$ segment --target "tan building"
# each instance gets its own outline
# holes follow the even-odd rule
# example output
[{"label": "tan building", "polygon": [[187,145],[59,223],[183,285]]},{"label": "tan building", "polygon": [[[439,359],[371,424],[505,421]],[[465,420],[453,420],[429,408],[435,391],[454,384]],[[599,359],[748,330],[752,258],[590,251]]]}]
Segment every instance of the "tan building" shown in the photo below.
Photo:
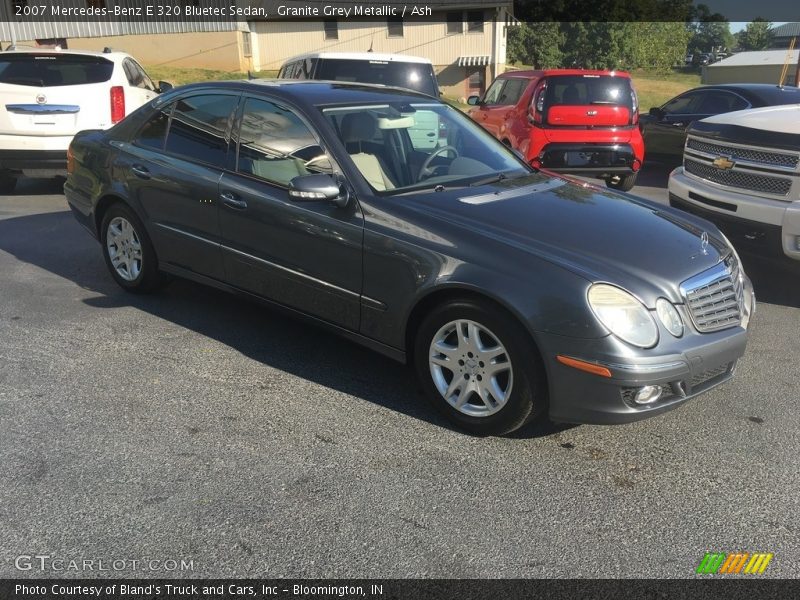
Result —
[{"label": "tan building", "polygon": [[[131,54],[144,64],[240,71],[277,71],[286,59],[299,54],[320,51],[354,52],[401,53],[427,58],[433,63],[443,92],[456,98],[482,92],[495,76],[505,70],[507,29],[514,24],[512,0],[477,1],[451,0],[431,0],[425,4],[428,14],[399,16],[354,15],[327,18],[324,13],[326,6],[344,4],[329,2],[260,2],[271,11],[267,19],[170,22],[141,20],[117,22],[26,22],[13,18],[16,0],[0,0],[0,39],[4,48],[12,43],[32,46],[58,43],[67,48],[98,50],[108,47]],[[106,7],[136,5],[135,0],[61,0],[77,7],[102,4]],[[371,7],[383,15],[392,12],[400,15],[405,5],[389,0],[384,4],[361,3],[361,8]],[[229,5],[233,3],[253,5],[253,0],[186,0],[177,4],[199,6]],[[316,16],[292,18],[291,7],[317,9]],[[284,6],[284,14],[276,14],[279,6]]]}]

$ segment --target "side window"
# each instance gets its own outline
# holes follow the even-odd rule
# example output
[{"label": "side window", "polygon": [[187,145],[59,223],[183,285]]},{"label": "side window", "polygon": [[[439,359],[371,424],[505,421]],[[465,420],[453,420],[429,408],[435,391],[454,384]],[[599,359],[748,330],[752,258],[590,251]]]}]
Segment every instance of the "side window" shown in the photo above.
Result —
[{"label": "side window", "polygon": [[272,102],[248,97],[245,103],[242,114],[238,145],[237,172],[253,176],[284,187],[295,177],[315,173],[332,173],[335,169],[330,157],[322,150],[312,132],[295,113]]},{"label": "side window", "polygon": [[694,112],[700,115],[712,115],[744,109],[748,106],[747,102],[737,95],[722,91],[708,91],[701,94],[701,98]]},{"label": "side window", "polygon": [[138,87],[152,91],[155,91],[156,87],[150,77],[146,73],[142,67],[135,61],[131,61],[132,65],[132,70],[136,73],[136,77],[138,82],[136,85]]},{"label": "side window", "polygon": [[672,100],[665,105],[664,105],[663,109],[665,113],[670,115],[675,114],[692,114],[692,106],[697,104],[698,97],[698,93],[688,93]]},{"label": "side window", "polygon": [[495,105],[499,103],[499,99],[501,96],[503,88],[508,80],[505,79],[496,79],[487,91],[483,99],[483,102],[488,105]]},{"label": "side window", "polygon": [[505,105],[513,105],[517,103],[527,86],[528,81],[524,79],[509,78],[506,83],[498,100],[498,104]]},{"label": "side window", "polygon": [[186,97],[177,101],[173,109],[171,122],[165,148],[167,152],[179,155],[195,161],[220,166],[224,164],[228,145],[225,135],[231,115],[237,104],[238,96],[210,94]]},{"label": "side window", "polygon": [[137,145],[159,150],[163,150],[167,130],[169,122],[169,117],[173,106],[171,105],[156,112],[145,124],[139,131],[132,141]]}]

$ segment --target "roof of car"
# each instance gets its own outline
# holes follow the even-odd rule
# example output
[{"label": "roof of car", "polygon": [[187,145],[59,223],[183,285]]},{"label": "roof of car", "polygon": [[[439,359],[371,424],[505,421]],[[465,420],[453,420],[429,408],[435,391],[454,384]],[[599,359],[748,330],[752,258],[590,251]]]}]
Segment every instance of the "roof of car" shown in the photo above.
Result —
[{"label": "roof of car", "polygon": [[507,71],[499,76],[505,78],[511,77],[532,79],[547,76],[614,76],[630,78],[629,72],[615,70],[599,70],[577,69],[548,69],[544,70],[529,70]]},{"label": "roof of car", "polygon": [[688,91],[693,91],[698,89],[711,90],[726,90],[737,93],[747,98],[751,103],[755,101],[769,105],[795,103],[800,103],[800,88],[792,86],[786,86],[780,87],[774,84],[760,83],[731,83],[729,84],[718,84],[698,87]]},{"label": "roof of car", "polygon": [[[182,93],[194,90],[226,89],[255,92],[264,92],[308,106],[329,105],[355,103],[385,103],[391,101],[424,102],[442,103],[436,98],[404,88],[398,88],[374,84],[317,80],[265,79],[252,79],[254,80],[219,81],[196,83],[175,88],[175,92]],[[159,97],[166,100],[175,96],[173,92]]]},{"label": "roof of car", "polygon": [[92,56],[108,58],[111,57],[130,56],[126,53],[112,50],[106,51],[73,50],[69,49],[63,49],[56,47],[51,48],[45,47],[31,47],[17,46],[6,50],[0,53],[0,59],[3,55],[36,54],[46,54],[51,55],[55,54],[64,55],[73,55]]},{"label": "roof of car", "polygon": [[410,55],[367,52],[312,52],[295,56],[284,61],[284,64],[307,58],[319,58],[349,60],[376,61],[394,62],[431,63],[429,59]]}]

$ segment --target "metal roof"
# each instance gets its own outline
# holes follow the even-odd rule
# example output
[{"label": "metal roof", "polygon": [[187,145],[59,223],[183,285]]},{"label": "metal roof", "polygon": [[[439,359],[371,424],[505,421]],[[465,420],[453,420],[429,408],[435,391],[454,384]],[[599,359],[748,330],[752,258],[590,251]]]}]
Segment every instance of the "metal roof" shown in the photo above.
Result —
[{"label": "metal roof", "polygon": [[790,64],[796,65],[798,61],[798,54],[800,50],[796,49],[790,53],[785,49],[780,50],[752,51],[740,52],[722,60],[707,66],[706,69],[712,69],[724,67],[743,66],[782,65],[786,62],[788,57]]},{"label": "metal roof", "polygon": [[791,22],[789,23],[785,23],[782,25],[774,27],[771,30],[773,37],[791,37],[800,35],[800,22]]}]

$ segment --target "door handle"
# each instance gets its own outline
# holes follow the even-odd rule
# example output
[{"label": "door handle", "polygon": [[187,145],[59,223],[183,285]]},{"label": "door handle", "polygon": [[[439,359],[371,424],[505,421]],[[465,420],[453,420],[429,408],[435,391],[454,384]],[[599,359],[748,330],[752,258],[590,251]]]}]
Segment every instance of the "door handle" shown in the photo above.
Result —
[{"label": "door handle", "polygon": [[682,122],[675,122],[671,124],[675,127],[680,127],[684,126],[684,123]]},{"label": "door handle", "polygon": [[148,169],[141,165],[135,164],[131,166],[131,171],[138,177],[142,179],[150,179],[150,174]]},{"label": "door handle", "polygon": [[231,192],[225,192],[220,194],[220,198],[223,203],[229,207],[239,210],[247,209],[247,202],[241,199]]}]

